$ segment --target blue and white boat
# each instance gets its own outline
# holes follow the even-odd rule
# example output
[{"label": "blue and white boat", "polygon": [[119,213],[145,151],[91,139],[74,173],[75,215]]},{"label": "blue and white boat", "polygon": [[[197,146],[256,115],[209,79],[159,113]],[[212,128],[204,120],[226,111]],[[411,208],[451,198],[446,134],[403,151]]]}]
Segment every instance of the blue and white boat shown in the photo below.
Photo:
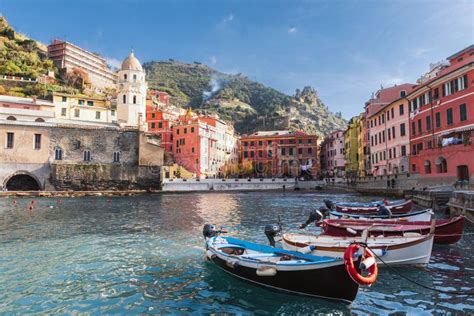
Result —
[{"label": "blue and white boat", "polygon": [[342,301],[351,302],[355,299],[359,286],[348,273],[343,260],[333,258],[316,256],[254,243],[231,237],[222,237],[213,225],[207,224],[204,228],[203,233],[206,240],[206,256],[208,260],[224,271],[240,279],[262,286],[291,293]]}]

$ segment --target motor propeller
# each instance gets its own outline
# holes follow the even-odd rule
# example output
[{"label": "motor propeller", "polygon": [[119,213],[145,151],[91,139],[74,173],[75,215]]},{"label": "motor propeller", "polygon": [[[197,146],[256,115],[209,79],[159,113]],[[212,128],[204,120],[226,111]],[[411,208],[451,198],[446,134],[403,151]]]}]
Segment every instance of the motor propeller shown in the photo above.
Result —
[{"label": "motor propeller", "polygon": [[275,247],[275,237],[279,234],[281,233],[281,225],[273,224],[269,224],[265,226],[265,231],[264,229],[265,234],[267,237],[271,246],[274,247]]},{"label": "motor propeller", "polygon": [[392,212],[384,205],[380,205],[378,209],[378,213],[381,215],[385,215],[389,217],[387,218],[391,218],[392,216]]},{"label": "motor propeller", "polygon": [[218,230],[215,225],[211,224],[205,224],[203,228],[203,235],[205,239],[211,238],[218,235],[219,234],[223,233],[227,233],[227,232],[222,230]]},{"label": "motor propeller", "polygon": [[334,202],[330,201],[332,200],[326,199],[325,198],[324,203],[329,210],[331,210],[335,209],[335,205]]},{"label": "motor propeller", "polygon": [[307,221],[305,223],[301,224],[299,228],[302,229],[306,228],[307,226],[313,222],[319,223],[320,222],[327,216],[329,211],[326,207],[322,206],[317,210],[313,210],[311,211]]}]

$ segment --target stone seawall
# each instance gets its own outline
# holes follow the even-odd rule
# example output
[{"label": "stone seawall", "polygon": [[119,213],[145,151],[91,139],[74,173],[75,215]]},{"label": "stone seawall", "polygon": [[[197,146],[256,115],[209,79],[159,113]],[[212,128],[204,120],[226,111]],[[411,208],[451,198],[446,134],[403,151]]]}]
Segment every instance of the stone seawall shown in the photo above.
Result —
[{"label": "stone seawall", "polygon": [[91,164],[83,164],[53,164],[52,167],[50,181],[57,191],[66,190],[90,191],[113,190],[160,189],[160,172],[156,168],[140,167],[135,165]]},{"label": "stone seawall", "polygon": [[242,179],[237,179],[164,179],[162,189],[165,192],[179,192],[202,191],[241,191],[264,190],[278,190],[311,189],[321,188],[320,187],[325,184],[321,181],[300,181],[296,182],[295,179]]}]

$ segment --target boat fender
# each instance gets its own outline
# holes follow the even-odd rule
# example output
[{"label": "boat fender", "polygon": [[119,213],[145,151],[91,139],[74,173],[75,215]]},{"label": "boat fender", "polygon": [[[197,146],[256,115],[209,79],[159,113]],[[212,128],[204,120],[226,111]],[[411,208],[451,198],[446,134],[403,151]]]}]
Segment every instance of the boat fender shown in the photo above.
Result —
[{"label": "boat fender", "polygon": [[262,266],[264,267],[259,267],[256,271],[257,276],[274,276],[277,274],[277,270],[275,268],[266,266]]},{"label": "boat fender", "polygon": [[345,229],[347,230],[346,231],[354,235],[358,234],[357,233],[357,231],[349,227]]},{"label": "boat fender", "polygon": [[374,257],[369,257],[367,258],[361,262],[360,267],[362,270],[366,270],[370,268],[371,266],[375,264],[375,260]]},{"label": "boat fender", "polygon": [[[370,265],[366,271],[367,275],[365,276],[358,272],[355,266],[354,262],[353,255],[358,252],[361,247],[359,244],[353,243],[346,250],[344,254],[344,261],[346,270],[350,276],[354,281],[360,285],[367,285],[369,286],[375,282],[377,278],[378,274],[378,266],[375,260],[373,264]],[[374,254],[367,248],[365,248],[365,257],[364,261],[370,258],[374,258]],[[369,263],[367,260],[367,265]]]},{"label": "boat fender", "polygon": [[297,251],[304,254],[308,254],[314,251],[315,249],[316,251],[316,246],[312,245],[307,246],[302,248],[299,248]]},{"label": "boat fender", "polygon": [[215,258],[216,256],[212,251],[208,250],[206,252],[206,257],[211,260]]}]

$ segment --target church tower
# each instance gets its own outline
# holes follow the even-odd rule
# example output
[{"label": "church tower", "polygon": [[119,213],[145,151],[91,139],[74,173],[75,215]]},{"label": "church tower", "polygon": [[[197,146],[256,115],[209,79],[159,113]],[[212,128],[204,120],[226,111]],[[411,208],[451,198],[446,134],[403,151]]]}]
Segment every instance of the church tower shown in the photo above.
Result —
[{"label": "church tower", "polygon": [[135,57],[132,49],[129,56],[124,60],[118,73],[117,116],[118,124],[123,127],[138,127],[146,121],[146,102],[147,84],[145,80],[145,73],[138,59]]}]

